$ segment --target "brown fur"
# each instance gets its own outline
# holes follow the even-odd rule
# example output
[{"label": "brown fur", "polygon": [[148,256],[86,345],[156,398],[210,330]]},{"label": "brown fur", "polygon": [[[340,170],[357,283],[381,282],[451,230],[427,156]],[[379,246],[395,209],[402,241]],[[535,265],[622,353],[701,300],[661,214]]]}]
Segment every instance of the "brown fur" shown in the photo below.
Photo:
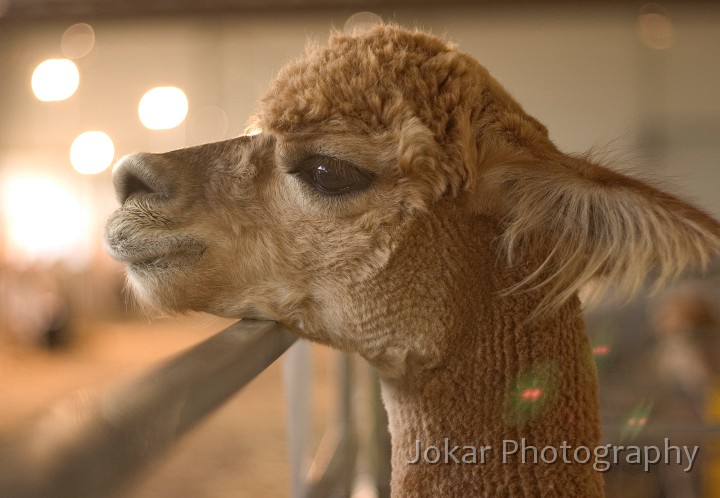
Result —
[{"label": "brown fur", "polygon": [[[112,254],[128,263],[129,280],[142,300],[152,306],[173,311],[195,309],[233,317],[261,317],[279,321],[302,336],[347,351],[357,351],[381,370],[393,444],[393,496],[601,496],[603,479],[588,465],[502,463],[495,453],[485,465],[408,465],[417,438],[425,445],[441,444],[446,436],[459,445],[490,445],[499,453],[502,440],[525,440],[535,446],[595,446],[600,441],[597,384],[581,319],[577,289],[595,276],[633,291],[652,269],[663,282],[691,263],[705,263],[720,247],[720,224],[683,201],[582,158],[563,155],[550,141],[545,127],[525,112],[475,60],[435,37],[386,25],[357,36],[334,34],[327,48],[310,48],[308,55],[285,68],[267,92],[252,123],[262,134],[156,155],[133,155],[117,166],[116,183],[123,205],[109,220],[106,238]],[[313,191],[291,173],[298,159],[319,153],[350,161],[375,177],[367,191],[333,199]],[[542,400],[529,411],[517,407],[517,392],[525,378],[542,383]]]}]

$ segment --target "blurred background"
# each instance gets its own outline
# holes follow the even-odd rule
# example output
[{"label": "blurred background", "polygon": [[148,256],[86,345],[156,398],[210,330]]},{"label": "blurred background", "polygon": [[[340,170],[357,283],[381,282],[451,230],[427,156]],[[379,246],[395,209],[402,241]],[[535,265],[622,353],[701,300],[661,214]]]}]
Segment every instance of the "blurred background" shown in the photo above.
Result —
[{"label": "blurred background", "polygon": [[[611,164],[660,180],[715,215],[720,215],[720,6],[715,2],[559,2],[295,0],[181,0],[0,0],[0,434],[8,432],[77,390],[93,389],[137,372],[221,329],[230,322],[203,315],[151,320],[140,315],[124,291],[122,268],[106,255],[102,242],[103,222],[116,205],[111,183],[111,165],[122,155],[137,151],[163,151],[241,135],[259,95],[284,63],[302,54],[307,40],[325,41],[332,27],[343,30],[381,19],[424,28],[446,37],[477,58],[531,114],[547,125],[554,141],[566,152],[594,151]],[[639,300],[620,310],[603,305],[587,313],[601,380],[606,440],[612,442],[631,437],[640,445],[670,436],[676,444],[701,443],[699,467],[689,475],[661,466],[648,473],[618,467],[607,473],[608,496],[720,496],[720,452],[717,443],[720,402],[716,381],[720,360],[718,344],[719,277],[713,274],[693,277],[660,296]],[[171,454],[143,477],[130,496],[213,497],[289,496],[290,485],[282,375],[276,364],[178,445]],[[312,395],[308,400],[314,420],[312,441],[318,441],[329,415],[337,362],[327,350],[313,346]]]}]

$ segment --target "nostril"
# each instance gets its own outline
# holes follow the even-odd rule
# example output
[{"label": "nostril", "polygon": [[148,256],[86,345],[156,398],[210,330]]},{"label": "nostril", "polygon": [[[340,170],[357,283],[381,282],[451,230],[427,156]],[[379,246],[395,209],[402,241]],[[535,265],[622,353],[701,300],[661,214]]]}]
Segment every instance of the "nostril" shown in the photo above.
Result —
[{"label": "nostril", "polygon": [[123,178],[122,193],[123,201],[134,194],[151,194],[156,192],[151,188],[140,178],[132,174],[126,176]]},{"label": "nostril", "polygon": [[145,196],[150,195],[167,193],[167,187],[160,180],[159,171],[160,167],[155,159],[149,154],[136,154],[122,159],[114,168],[114,185],[118,199],[123,205],[131,196],[138,195]]}]

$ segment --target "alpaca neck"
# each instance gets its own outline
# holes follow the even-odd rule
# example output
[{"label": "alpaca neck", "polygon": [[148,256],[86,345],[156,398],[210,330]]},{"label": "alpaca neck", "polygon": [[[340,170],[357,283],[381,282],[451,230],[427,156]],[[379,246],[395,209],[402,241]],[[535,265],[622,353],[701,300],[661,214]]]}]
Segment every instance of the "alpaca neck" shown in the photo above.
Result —
[{"label": "alpaca neck", "polygon": [[[434,347],[418,345],[418,351],[408,350],[405,370],[399,377],[383,379],[383,398],[388,411],[392,444],[392,496],[602,496],[602,479],[590,464],[583,465],[572,459],[575,448],[586,447],[591,453],[599,443],[599,417],[596,375],[576,298],[551,316],[524,323],[540,297],[531,293],[504,297],[498,292],[522,277],[523,270],[506,267],[495,251],[496,229],[484,219],[472,219],[472,233],[460,234],[447,232],[445,227],[459,225],[440,218],[429,220],[417,239],[447,243],[425,251],[419,246],[413,247],[413,264],[426,255],[422,273],[398,267],[405,280],[388,279],[383,290],[408,297],[395,302],[391,323],[393,337],[404,336],[409,341],[432,337]],[[558,459],[547,464],[554,452],[544,447],[556,448]],[[563,463],[563,450],[571,457],[572,464]],[[580,461],[586,457],[585,449],[579,452]],[[409,297],[408,289],[418,289]],[[537,460],[532,448],[537,448]]]},{"label": "alpaca neck", "polygon": [[[574,310],[569,307],[564,312],[565,326],[524,328],[507,319],[489,327],[493,320],[456,330],[447,353],[447,363],[433,370],[417,370],[398,380],[383,380],[383,396],[389,417],[392,440],[393,496],[602,496],[602,478],[588,465],[579,465],[574,459],[574,450],[581,446],[593,451],[599,443],[599,425],[596,381],[581,323],[570,316]],[[563,463],[563,445],[570,460],[572,464]],[[579,460],[586,458],[585,450],[580,450]]]}]

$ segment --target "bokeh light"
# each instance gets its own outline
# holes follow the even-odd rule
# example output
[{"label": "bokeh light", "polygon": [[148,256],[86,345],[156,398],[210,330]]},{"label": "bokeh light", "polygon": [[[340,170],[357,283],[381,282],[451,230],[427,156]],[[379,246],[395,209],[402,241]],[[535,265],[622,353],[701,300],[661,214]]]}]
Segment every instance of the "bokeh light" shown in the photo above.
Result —
[{"label": "bokeh light", "polygon": [[674,24],[666,8],[660,4],[656,3],[646,3],[641,9],[637,22],[637,35],[640,41],[647,47],[656,50],[664,50],[670,48],[674,42]]},{"label": "bokeh light", "polygon": [[592,347],[592,352],[594,356],[598,357],[602,357],[607,356],[610,352],[611,347],[607,344],[597,344]]},{"label": "bokeh light", "polygon": [[525,389],[520,392],[520,399],[524,401],[534,402],[540,399],[544,391],[539,387],[531,387]]},{"label": "bokeh light", "polygon": [[184,92],[180,88],[169,86],[155,87],[144,94],[140,101],[138,109],[139,118],[144,126],[150,129],[158,130],[175,128],[183,122],[188,112],[188,101]]},{"label": "bokeh light", "polygon": [[617,359],[617,355],[615,355],[615,344],[618,334],[620,333],[621,327],[614,318],[606,317],[601,320],[595,319],[590,331],[591,349],[591,357],[598,371],[603,372],[606,368],[610,368]]},{"label": "bokeh light", "polygon": [[349,34],[362,32],[370,29],[377,25],[382,24],[382,18],[377,14],[370,12],[359,12],[350,16],[344,24],[344,32]]},{"label": "bokeh light", "polygon": [[521,425],[542,415],[556,396],[555,381],[557,377],[557,365],[551,361],[540,361],[532,364],[518,376],[507,395],[506,402],[506,414],[510,423]]},{"label": "bokeh light", "polygon": [[72,166],[78,173],[85,174],[96,174],[101,172],[108,168],[113,161],[114,157],[114,145],[110,137],[105,133],[101,131],[88,131],[81,134],[73,141],[70,151],[70,157]]},{"label": "bokeh light", "polygon": [[647,422],[647,418],[645,417],[640,417],[638,418],[634,417],[630,417],[627,422],[628,426],[632,427],[633,426],[640,426],[640,427],[644,426]]},{"label": "bokeh light", "polygon": [[95,43],[95,34],[93,28],[89,25],[85,23],[77,23],[66,29],[62,36],[61,43],[61,49],[64,56],[69,59],[77,59],[87,56],[92,50]]},{"label": "bokeh light", "polygon": [[29,259],[55,260],[72,254],[82,240],[89,223],[88,216],[75,196],[63,185],[48,178],[32,176],[21,176],[8,179],[4,186],[3,199],[7,225],[8,242],[11,250]]},{"label": "bokeh light", "polygon": [[42,101],[60,101],[65,100],[74,94],[78,87],[79,83],[79,73],[75,64],[70,59],[48,59],[39,64],[33,72],[31,84],[33,92],[38,99]]},{"label": "bokeh light", "polygon": [[620,434],[621,440],[633,439],[639,435],[647,424],[652,410],[652,403],[643,400],[637,404],[625,418]]}]

